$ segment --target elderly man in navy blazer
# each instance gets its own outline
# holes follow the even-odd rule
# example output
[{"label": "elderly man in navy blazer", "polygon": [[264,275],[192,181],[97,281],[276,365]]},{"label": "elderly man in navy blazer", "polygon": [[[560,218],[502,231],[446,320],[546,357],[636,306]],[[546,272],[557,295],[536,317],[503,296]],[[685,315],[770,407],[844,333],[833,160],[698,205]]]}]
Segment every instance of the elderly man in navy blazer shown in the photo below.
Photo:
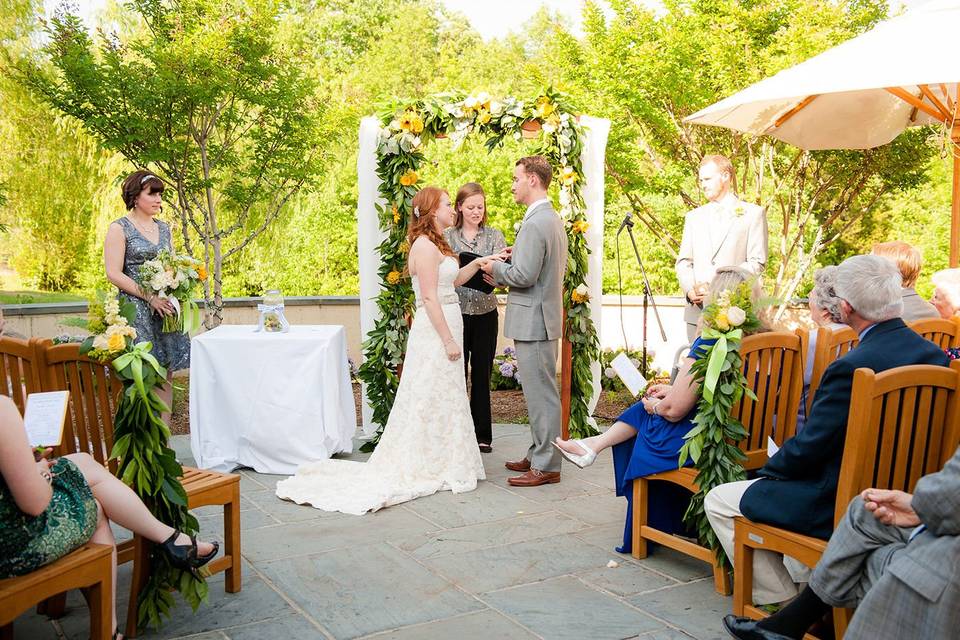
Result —
[{"label": "elderly man in navy blazer", "polygon": [[868,489],[850,503],[846,515],[833,535],[805,590],[778,613],[761,621],[727,615],[723,625],[732,636],[741,640],[797,640],[833,606],[857,609],[844,637],[850,640],[873,640],[879,638],[957,638],[960,625],[960,585],[954,573],[956,560],[960,555],[960,452],[959,448],[942,470],[919,479],[913,495],[900,491]]},{"label": "elderly man in navy blazer", "polygon": [[[783,446],[760,470],[758,479],[724,484],[713,489],[705,498],[705,512],[729,558],[733,557],[733,518],[742,515],[752,520],[827,540],[832,533],[836,493],[842,458],[854,370],[863,366],[878,372],[905,365],[924,364],[948,366],[949,362],[943,350],[910,329],[902,320],[901,277],[896,265],[885,257],[861,255],[848,258],[836,270],[835,293],[840,300],[841,320],[860,334],[859,345],[830,365],[824,373],[805,427],[797,436],[786,441]],[[759,549],[754,555],[754,603],[765,604],[782,602],[797,594],[797,587],[783,562],[783,555]]]}]

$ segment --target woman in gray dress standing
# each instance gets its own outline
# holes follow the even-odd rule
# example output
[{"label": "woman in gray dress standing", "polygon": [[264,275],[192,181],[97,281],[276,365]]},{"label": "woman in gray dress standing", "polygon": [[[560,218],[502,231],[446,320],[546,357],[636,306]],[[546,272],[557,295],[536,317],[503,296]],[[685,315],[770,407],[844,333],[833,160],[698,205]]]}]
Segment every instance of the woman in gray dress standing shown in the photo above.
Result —
[{"label": "woman in gray dress standing", "polygon": [[[163,316],[177,313],[170,301],[143,290],[136,281],[139,269],[144,262],[155,258],[161,250],[173,251],[170,226],[154,217],[161,213],[164,184],[158,177],[147,171],[137,171],[128,176],[122,184],[122,195],[127,211],[127,215],[109,224],[104,245],[105,270],[108,280],[118,288],[120,300],[132,302],[136,308],[136,318],[133,325],[137,332],[136,343],[148,341],[153,345],[152,353],[167,370],[167,382],[159,396],[172,409],[172,371],[189,368],[190,345],[189,336],[182,332],[162,332]],[[167,422],[169,413],[161,417]]]},{"label": "woman in gray dress standing", "polygon": [[[492,451],[492,422],[490,400],[490,381],[498,334],[498,320],[497,299],[494,293],[484,293],[476,289],[465,287],[457,287],[463,319],[463,350],[465,374],[469,368],[470,384],[470,406],[479,448],[483,453]],[[455,253],[470,252],[481,256],[496,255],[507,246],[502,232],[487,225],[487,215],[484,192],[480,184],[471,182],[464,184],[457,192],[454,209],[456,214],[455,226],[445,229],[445,238]]]}]

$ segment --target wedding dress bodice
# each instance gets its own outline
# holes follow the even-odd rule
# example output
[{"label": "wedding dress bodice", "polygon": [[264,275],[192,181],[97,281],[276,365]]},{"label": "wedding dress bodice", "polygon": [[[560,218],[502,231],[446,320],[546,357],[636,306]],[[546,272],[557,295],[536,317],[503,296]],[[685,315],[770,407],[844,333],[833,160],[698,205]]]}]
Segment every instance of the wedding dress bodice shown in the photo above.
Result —
[{"label": "wedding dress bodice", "polygon": [[[440,304],[459,304],[459,298],[455,290],[454,281],[459,271],[458,261],[454,258],[448,256],[443,258],[439,266],[437,291]],[[416,299],[416,306],[420,308],[423,304],[419,279],[418,275],[412,275],[412,284]]]}]

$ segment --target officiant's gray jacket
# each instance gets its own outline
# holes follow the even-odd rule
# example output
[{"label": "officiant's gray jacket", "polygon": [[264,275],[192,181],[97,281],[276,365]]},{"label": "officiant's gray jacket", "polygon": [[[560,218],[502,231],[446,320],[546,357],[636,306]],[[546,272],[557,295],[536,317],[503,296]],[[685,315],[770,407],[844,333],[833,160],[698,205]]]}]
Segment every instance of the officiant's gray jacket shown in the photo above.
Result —
[{"label": "officiant's gray jacket", "polygon": [[545,202],[532,210],[524,217],[513,248],[511,263],[494,263],[494,277],[497,282],[510,286],[504,324],[504,335],[515,340],[530,341],[555,340],[561,338],[563,309],[562,298],[562,286],[567,263],[568,244],[562,221],[549,203]]}]

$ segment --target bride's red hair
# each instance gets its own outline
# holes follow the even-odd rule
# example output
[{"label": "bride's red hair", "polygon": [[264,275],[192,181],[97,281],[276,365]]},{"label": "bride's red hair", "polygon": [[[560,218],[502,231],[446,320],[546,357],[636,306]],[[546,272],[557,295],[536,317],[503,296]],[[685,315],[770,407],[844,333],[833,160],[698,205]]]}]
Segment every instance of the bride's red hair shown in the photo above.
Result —
[{"label": "bride's red hair", "polygon": [[429,240],[445,255],[456,257],[456,255],[445,239],[444,235],[437,229],[435,222],[436,213],[440,203],[442,195],[448,195],[446,191],[438,187],[428,186],[420,190],[414,197],[412,201],[412,209],[408,231],[407,241],[411,247],[418,237],[424,236]]}]

